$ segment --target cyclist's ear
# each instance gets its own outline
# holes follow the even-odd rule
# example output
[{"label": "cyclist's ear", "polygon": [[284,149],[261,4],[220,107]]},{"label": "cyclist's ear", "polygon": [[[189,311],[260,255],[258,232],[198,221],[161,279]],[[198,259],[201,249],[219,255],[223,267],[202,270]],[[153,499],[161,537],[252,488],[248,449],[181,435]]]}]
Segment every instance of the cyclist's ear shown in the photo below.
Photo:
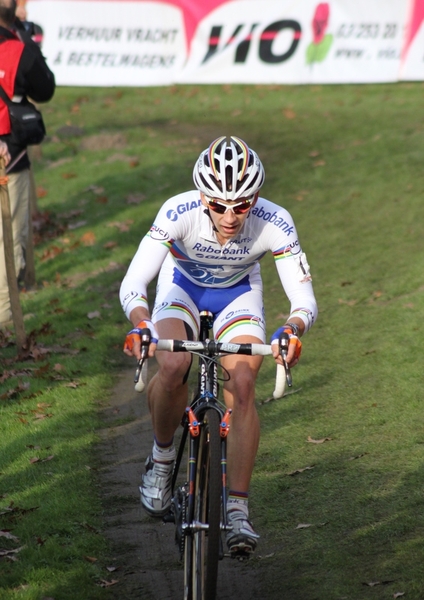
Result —
[{"label": "cyclist's ear", "polygon": [[200,195],[201,201],[204,207],[207,208],[208,208],[208,204],[205,198],[205,196],[201,191]]},{"label": "cyclist's ear", "polygon": [[259,196],[259,192],[256,192],[254,196],[254,199],[252,203],[251,207],[252,209],[255,205],[257,201]]}]

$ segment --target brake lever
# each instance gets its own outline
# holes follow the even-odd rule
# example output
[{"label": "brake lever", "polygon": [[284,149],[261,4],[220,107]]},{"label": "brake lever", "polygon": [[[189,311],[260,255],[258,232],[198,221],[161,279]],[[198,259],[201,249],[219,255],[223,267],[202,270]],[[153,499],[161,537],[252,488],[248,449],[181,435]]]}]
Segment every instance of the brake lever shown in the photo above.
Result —
[{"label": "brake lever", "polygon": [[137,362],[137,366],[136,371],[134,377],[134,382],[136,385],[139,381],[144,363],[147,359],[151,336],[150,332],[151,331],[147,328],[141,330],[140,341],[141,339],[141,357]]},{"label": "brake lever", "polygon": [[280,353],[285,371],[286,381],[288,386],[291,387],[292,385],[292,378],[291,371],[286,359],[287,357],[289,345],[289,338],[287,334],[283,333],[280,338]]}]

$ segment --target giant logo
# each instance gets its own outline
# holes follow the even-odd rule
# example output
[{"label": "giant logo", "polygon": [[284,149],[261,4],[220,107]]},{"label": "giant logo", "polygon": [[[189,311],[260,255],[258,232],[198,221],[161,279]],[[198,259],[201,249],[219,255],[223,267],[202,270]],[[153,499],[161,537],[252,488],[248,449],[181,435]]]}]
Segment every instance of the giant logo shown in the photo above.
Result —
[{"label": "giant logo", "polygon": [[177,206],[176,209],[170,209],[166,214],[167,218],[172,221],[177,221],[180,215],[197,208],[201,205],[201,200],[200,200],[183,203]]}]

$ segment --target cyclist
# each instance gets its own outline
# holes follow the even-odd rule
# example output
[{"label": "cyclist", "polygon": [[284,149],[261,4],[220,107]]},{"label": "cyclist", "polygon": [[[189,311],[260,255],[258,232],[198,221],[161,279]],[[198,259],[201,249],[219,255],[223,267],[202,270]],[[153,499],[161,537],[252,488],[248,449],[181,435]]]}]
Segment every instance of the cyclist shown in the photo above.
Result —
[{"label": "cyclist", "polygon": [[[134,327],[127,335],[123,352],[140,358],[140,330],[147,327],[151,333],[149,356],[156,355],[158,371],[149,383],[147,395],[154,433],[153,452],[147,459],[140,489],[142,506],[152,516],[162,516],[168,512],[171,502],[171,480],[175,451],[173,437],[188,401],[187,381],[192,355],[181,353],[155,352],[157,339],[197,339],[199,328],[199,310],[210,310],[214,315],[213,335],[220,342],[262,343],[266,341],[262,286],[259,261],[268,250],[273,253],[279,278],[291,304],[290,317],[270,338],[274,343],[284,329],[289,335],[288,364],[293,367],[298,361],[301,351],[300,337],[311,328],[318,314],[308,263],[299,243],[293,220],[286,209],[258,196],[265,179],[264,168],[257,154],[242,139],[220,137],[201,153],[194,167],[193,178],[196,189],[172,197],[164,203],[147,235],[143,238],[121,285],[120,296],[123,309]],[[224,385],[224,401],[233,411],[228,446],[228,520],[232,528],[227,534],[227,544],[231,553],[250,552],[256,548],[258,536],[249,520],[248,491],[259,441],[259,420],[255,405],[255,382],[263,357],[230,355],[222,358],[222,365],[232,376]],[[151,317],[147,297],[147,286],[159,272],[155,302]],[[280,362],[277,343],[273,355]]]}]

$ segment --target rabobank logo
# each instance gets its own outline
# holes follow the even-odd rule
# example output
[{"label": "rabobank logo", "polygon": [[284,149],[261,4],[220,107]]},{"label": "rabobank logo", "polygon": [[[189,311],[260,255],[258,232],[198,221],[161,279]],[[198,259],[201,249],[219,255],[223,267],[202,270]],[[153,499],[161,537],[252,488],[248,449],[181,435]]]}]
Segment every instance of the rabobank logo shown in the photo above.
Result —
[{"label": "rabobank logo", "polygon": [[166,214],[167,218],[172,221],[177,221],[180,215],[197,208],[201,205],[201,200],[200,199],[180,204],[174,209],[170,209]]},{"label": "rabobank logo", "polygon": [[294,226],[286,221],[283,217],[281,217],[277,211],[272,212],[264,210],[263,206],[259,206],[257,205],[251,210],[251,214],[258,218],[262,219],[271,223],[283,231],[289,236],[294,232]]}]

